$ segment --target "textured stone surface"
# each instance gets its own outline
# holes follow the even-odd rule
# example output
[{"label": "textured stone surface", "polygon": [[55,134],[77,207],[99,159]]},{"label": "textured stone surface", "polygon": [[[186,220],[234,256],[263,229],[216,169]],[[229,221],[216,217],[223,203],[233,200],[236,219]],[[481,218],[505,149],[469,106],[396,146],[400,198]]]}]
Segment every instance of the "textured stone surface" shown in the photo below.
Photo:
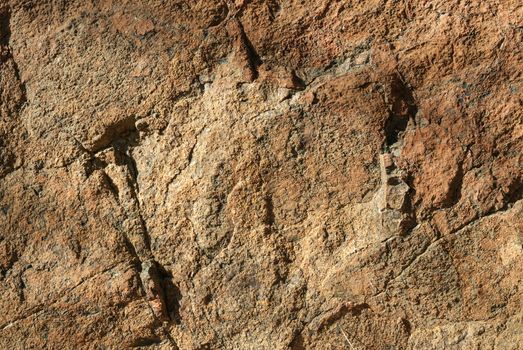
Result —
[{"label": "textured stone surface", "polygon": [[0,10],[0,349],[123,349],[128,348],[201,349],[523,349],[523,43],[523,7],[519,1],[281,1],[110,1],[2,0]]}]

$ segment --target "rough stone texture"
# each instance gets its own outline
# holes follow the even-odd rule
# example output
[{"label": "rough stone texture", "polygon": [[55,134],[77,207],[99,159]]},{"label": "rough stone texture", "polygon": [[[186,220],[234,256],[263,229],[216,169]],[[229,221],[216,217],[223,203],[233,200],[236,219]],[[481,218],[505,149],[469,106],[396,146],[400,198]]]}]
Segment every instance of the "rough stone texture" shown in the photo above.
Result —
[{"label": "rough stone texture", "polygon": [[465,1],[449,0],[287,1],[222,1],[0,0],[0,348],[7,349],[311,349],[523,349],[523,6],[519,0]]}]

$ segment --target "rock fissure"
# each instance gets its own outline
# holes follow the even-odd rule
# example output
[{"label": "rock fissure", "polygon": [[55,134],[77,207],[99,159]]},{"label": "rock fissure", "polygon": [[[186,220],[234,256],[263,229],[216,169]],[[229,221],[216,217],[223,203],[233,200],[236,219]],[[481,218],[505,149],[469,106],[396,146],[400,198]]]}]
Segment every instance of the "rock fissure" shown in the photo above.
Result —
[{"label": "rock fissure", "polygon": [[[13,114],[22,112],[20,111],[27,102],[27,89],[26,85],[22,80],[19,66],[15,59],[11,45],[11,10],[8,6],[4,8],[0,8],[0,73],[3,75],[10,72],[5,72],[2,66],[11,66],[14,79],[19,86],[15,87],[21,89],[20,94],[16,101],[5,101],[2,97],[0,101],[7,105],[13,102],[17,102],[13,105],[14,110],[9,111]],[[1,91],[4,87],[0,86],[0,98],[3,94]]]}]

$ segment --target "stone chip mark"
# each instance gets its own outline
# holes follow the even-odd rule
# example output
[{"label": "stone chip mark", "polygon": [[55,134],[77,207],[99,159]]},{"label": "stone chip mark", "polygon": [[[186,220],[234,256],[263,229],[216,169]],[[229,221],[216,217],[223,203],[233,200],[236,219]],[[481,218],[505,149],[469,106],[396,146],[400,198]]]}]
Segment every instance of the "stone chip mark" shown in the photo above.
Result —
[{"label": "stone chip mark", "polygon": [[136,138],[137,130],[135,123],[135,117],[131,115],[123,117],[125,118],[110,121],[105,125],[103,126],[103,130],[86,143],[85,148],[92,152],[98,152],[110,147],[115,141],[128,139],[131,140]]}]

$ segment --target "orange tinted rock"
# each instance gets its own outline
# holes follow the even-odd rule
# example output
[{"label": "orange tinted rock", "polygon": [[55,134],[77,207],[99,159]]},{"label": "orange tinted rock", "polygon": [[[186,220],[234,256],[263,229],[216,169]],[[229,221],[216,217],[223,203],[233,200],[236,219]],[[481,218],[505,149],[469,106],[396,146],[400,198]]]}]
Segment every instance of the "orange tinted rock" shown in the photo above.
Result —
[{"label": "orange tinted rock", "polygon": [[94,1],[11,0],[0,3],[0,349],[52,348],[265,349],[522,349],[523,178],[522,31],[523,9],[517,1],[466,2],[288,1]]}]

